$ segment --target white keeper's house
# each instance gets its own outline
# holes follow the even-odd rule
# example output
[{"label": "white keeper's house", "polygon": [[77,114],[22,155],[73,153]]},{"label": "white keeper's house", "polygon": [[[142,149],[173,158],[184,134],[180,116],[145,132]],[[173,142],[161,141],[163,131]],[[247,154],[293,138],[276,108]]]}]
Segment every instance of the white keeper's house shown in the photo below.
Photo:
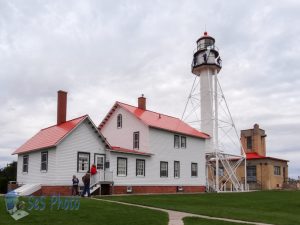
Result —
[{"label": "white keeper's house", "polygon": [[88,115],[66,121],[67,101],[67,93],[59,90],[58,97],[57,124],[41,130],[13,153],[18,155],[17,183],[22,186],[15,190],[21,195],[37,194],[50,195],[54,193],[64,195],[71,195],[72,175],[78,176],[81,185],[81,178],[89,169],[92,163],[96,164],[98,172],[93,183],[91,183],[91,192],[98,194],[152,193],[199,192],[205,191],[206,180],[205,171],[205,158],[204,145],[209,136],[193,128],[179,119],[174,117],[151,111],[146,109],[146,100],[144,96],[138,98],[138,106],[133,106],[117,101],[97,128]]}]

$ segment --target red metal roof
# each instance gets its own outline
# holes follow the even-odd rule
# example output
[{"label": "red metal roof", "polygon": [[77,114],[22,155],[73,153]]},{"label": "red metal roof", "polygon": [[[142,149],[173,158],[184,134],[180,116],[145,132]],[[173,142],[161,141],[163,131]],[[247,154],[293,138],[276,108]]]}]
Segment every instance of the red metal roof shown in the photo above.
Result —
[{"label": "red metal roof", "polygon": [[288,160],[281,159],[272,157],[262,156],[255,152],[250,152],[252,153],[246,153],[246,159],[248,160],[263,159],[271,159],[275,160],[284,161],[288,162]]},{"label": "red metal roof", "polygon": [[116,146],[111,146],[111,150],[110,151],[114,152],[118,152],[128,154],[133,154],[142,155],[149,156],[153,155],[153,154],[145,152],[138,151],[136,150],[128,149]]},{"label": "red metal roof", "polygon": [[29,152],[41,149],[53,147],[57,145],[62,139],[76,127],[86,118],[89,116],[87,115],[81,117],[73,119],[59,125],[56,125],[43,129],[40,131],[25,143],[23,145],[13,152],[13,154],[20,154]]},{"label": "red metal roof", "polygon": [[263,156],[262,156],[258,154],[255,152],[251,153],[246,153],[246,158],[247,160],[256,159],[263,159],[267,157]]},{"label": "red metal roof", "polygon": [[106,117],[101,123],[99,126],[99,129],[102,129],[106,122],[112,114],[118,105],[119,106],[136,116],[139,119],[145,124],[151,127],[152,127],[178,133],[205,139],[209,138],[209,135],[199,131],[192,127],[187,124],[181,120],[175,117],[170,116],[155,112],[147,110],[143,110],[139,108],[123,103],[119,102],[116,102],[116,103],[109,113],[108,113]]}]

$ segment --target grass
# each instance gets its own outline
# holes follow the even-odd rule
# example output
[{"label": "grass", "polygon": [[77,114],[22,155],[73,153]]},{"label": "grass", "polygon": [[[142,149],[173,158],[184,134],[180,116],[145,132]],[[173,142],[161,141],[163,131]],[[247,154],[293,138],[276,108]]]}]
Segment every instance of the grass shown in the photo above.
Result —
[{"label": "grass", "polygon": [[107,198],[114,200],[162,208],[199,214],[218,217],[237,219],[250,221],[270,223],[278,225],[293,225],[300,224],[300,191],[267,191],[263,192],[235,193],[228,193],[216,194],[212,193],[208,194],[193,194],[171,195],[148,195],[140,196],[136,195],[128,196],[113,196]]},{"label": "grass", "polygon": [[227,221],[212,220],[200,218],[194,217],[185,217],[183,220],[185,225],[246,225],[244,224],[239,223],[225,222]]},{"label": "grass", "polygon": [[39,224],[48,225],[58,224],[65,225],[94,225],[98,224],[113,225],[142,225],[146,224],[153,225],[167,225],[168,221],[168,217],[167,213],[158,211],[129,206],[126,206],[113,203],[104,202],[88,199],[80,199],[80,207],[78,211],[66,211],[61,209],[59,210],[50,207],[51,203],[49,197],[46,201],[46,209],[43,211],[28,210],[30,206],[28,199],[23,199],[26,203],[25,211],[31,214],[17,221],[15,221],[6,211],[5,203],[3,197],[0,197],[0,224],[10,225],[14,224],[31,225],[41,225]]}]

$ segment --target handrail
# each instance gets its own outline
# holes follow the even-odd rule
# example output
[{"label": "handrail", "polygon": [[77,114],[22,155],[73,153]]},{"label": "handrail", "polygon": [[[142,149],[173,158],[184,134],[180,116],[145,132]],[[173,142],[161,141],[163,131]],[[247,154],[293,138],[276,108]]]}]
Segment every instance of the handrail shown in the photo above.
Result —
[{"label": "handrail", "polygon": [[113,172],[111,171],[103,171],[99,172],[99,170],[96,175],[91,176],[90,185],[92,187],[100,183],[101,182],[112,182],[113,180]]}]

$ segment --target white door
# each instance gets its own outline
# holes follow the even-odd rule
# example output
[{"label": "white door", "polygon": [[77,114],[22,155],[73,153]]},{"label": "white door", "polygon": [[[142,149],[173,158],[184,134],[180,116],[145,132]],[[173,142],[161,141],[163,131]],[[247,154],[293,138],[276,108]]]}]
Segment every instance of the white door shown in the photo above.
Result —
[{"label": "white door", "polygon": [[103,181],[104,181],[104,172],[105,156],[103,155],[96,155],[95,158],[95,164],[97,168],[97,172],[99,176],[100,174],[100,180]]}]

